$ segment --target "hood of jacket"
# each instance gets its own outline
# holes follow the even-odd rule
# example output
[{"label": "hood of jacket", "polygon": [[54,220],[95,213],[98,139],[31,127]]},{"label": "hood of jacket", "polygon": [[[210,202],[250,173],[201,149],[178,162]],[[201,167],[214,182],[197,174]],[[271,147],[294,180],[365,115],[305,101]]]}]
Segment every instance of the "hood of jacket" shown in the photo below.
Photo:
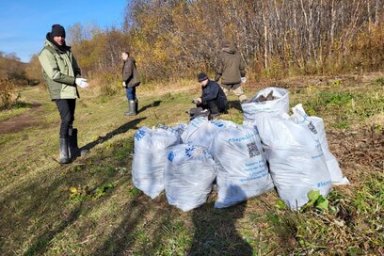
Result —
[{"label": "hood of jacket", "polygon": [[46,35],[46,40],[45,44],[48,45],[57,51],[63,53],[70,50],[71,48],[72,47],[68,46],[64,43],[65,44],[61,46],[56,43],[53,39],[51,35],[51,32],[48,32]]}]

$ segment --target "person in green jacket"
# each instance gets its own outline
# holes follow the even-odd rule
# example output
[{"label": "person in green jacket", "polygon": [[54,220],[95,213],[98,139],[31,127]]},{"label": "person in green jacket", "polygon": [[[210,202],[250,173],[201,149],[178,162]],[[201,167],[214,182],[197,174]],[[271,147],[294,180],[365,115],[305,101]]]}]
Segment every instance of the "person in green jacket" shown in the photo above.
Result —
[{"label": "person in green jacket", "polygon": [[247,100],[246,96],[241,85],[242,82],[245,82],[246,78],[245,66],[242,60],[240,54],[236,50],[234,44],[227,41],[226,40],[223,44],[222,50],[219,56],[218,62],[216,66],[216,75],[215,80],[217,83],[221,77],[221,85],[224,92],[227,97],[230,90],[233,92],[239,99],[241,103]]},{"label": "person in green jacket", "polygon": [[84,88],[88,87],[87,80],[81,77],[81,72],[76,60],[71,51],[71,47],[66,45],[65,38],[66,35],[64,27],[58,24],[53,24],[50,32],[47,33],[44,46],[38,56],[42,69],[44,78],[48,86],[48,89],[51,100],[56,103],[61,119],[60,131],[59,135],[60,139],[60,163],[64,164],[68,163],[80,154],[77,144],[77,129],[73,128],[74,117],[76,104],[76,100],[79,96],[77,86]]}]

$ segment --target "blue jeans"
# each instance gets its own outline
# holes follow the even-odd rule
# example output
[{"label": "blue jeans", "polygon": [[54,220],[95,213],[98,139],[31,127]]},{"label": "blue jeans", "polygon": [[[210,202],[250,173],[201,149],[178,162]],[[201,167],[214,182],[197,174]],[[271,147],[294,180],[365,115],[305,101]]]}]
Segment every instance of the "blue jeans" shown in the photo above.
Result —
[{"label": "blue jeans", "polygon": [[126,95],[129,101],[130,100],[136,100],[136,87],[127,87],[126,90]]}]

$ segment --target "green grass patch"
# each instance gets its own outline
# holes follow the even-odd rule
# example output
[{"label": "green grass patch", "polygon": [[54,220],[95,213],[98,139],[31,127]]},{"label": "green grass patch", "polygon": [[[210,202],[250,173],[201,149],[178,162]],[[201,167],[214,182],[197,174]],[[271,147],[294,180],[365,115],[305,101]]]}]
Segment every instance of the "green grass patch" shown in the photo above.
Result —
[{"label": "green grass patch", "polygon": [[[123,91],[105,96],[95,97],[92,92],[81,91],[82,97],[77,104],[75,126],[79,131],[79,146],[89,149],[89,153],[70,164],[62,166],[57,162],[59,117],[55,106],[38,87],[21,92],[24,102],[41,104],[35,114],[41,117],[42,126],[22,129],[16,133],[0,134],[0,201],[1,207],[0,230],[0,250],[3,255],[376,255],[383,250],[383,234],[384,178],[375,166],[356,162],[366,156],[351,155],[340,164],[352,175],[352,185],[344,187],[335,187],[326,199],[313,193],[309,204],[300,211],[293,212],[285,208],[273,191],[226,209],[213,209],[217,194],[211,193],[206,204],[189,212],[183,212],[168,204],[164,193],[152,200],[132,185],[131,172],[134,134],[140,126],[170,125],[188,122],[189,116],[184,112],[193,107],[191,100],[198,95],[198,90],[173,92],[156,95],[139,95],[139,115],[132,117],[123,116],[128,104]],[[307,113],[324,118],[326,125],[336,130],[333,139],[337,140],[338,128],[353,133],[366,126],[366,121],[383,113],[384,103],[382,77],[366,85],[355,84],[349,85],[338,79],[320,86],[308,85],[297,91],[290,91],[291,105],[302,103]],[[243,119],[235,96],[231,95],[229,113],[221,117],[241,124]],[[377,137],[382,133],[383,125],[379,123],[371,127]],[[0,122],[23,113],[15,112],[3,119],[4,112],[0,112]],[[142,91],[157,89],[155,84],[150,88],[138,87]],[[345,137],[354,146],[354,138]],[[29,106],[21,106],[20,110],[26,111]]]}]

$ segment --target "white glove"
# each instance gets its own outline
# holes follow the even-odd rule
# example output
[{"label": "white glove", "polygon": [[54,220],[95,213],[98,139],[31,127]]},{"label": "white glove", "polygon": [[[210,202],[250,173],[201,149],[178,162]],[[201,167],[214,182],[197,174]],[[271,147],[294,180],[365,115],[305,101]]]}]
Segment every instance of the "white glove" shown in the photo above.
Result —
[{"label": "white glove", "polygon": [[247,80],[247,78],[245,77],[241,77],[241,83],[245,83]]},{"label": "white glove", "polygon": [[201,98],[195,98],[197,99],[193,99],[193,103],[196,104],[200,104],[201,102]]},{"label": "white glove", "polygon": [[124,81],[123,80],[122,84],[125,89],[126,87],[126,82]]},{"label": "white glove", "polygon": [[82,88],[85,88],[89,86],[88,82],[87,84],[87,79],[81,78],[76,78],[75,81],[76,85]]}]

